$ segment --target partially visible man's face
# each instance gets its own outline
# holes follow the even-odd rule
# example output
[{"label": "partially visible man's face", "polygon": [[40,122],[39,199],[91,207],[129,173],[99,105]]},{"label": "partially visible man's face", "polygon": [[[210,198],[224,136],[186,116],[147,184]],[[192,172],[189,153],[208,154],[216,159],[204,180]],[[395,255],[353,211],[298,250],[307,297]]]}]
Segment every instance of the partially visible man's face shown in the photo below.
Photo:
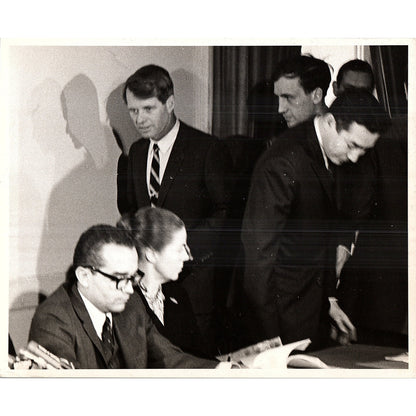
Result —
[{"label": "partially visible man's face", "polygon": [[274,83],[274,92],[279,98],[279,107],[278,111],[283,115],[289,128],[293,127],[316,116],[316,105],[313,100],[313,96],[314,92],[306,93],[300,83],[299,77],[293,78],[287,78],[283,76]]},{"label": "partially visible man's face", "polygon": [[[86,297],[99,309],[104,313],[111,312],[119,312],[123,311],[128,300],[133,291],[131,283],[123,290],[116,289],[116,282],[95,271],[90,271],[90,275],[88,281],[88,286],[85,291]],[[110,243],[112,244],[105,244],[101,249],[99,254],[102,260],[102,266],[97,268],[105,273],[121,278],[120,279],[134,275],[138,269],[138,258],[136,249],[129,247]]]},{"label": "partially visible man's face", "polygon": [[356,163],[359,158],[375,145],[379,137],[379,134],[370,132],[365,126],[353,122],[347,130],[336,131],[335,124],[326,134],[322,136],[322,142],[326,156],[336,165],[340,165],[347,162]]},{"label": "partially visible man's face", "polygon": [[344,92],[345,90],[354,88],[367,90],[371,95],[372,91],[371,78],[369,74],[362,72],[349,70],[344,73],[340,85],[334,86],[334,95],[338,96],[340,94]]},{"label": "partially visible man's face", "polygon": [[173,96],[170,96],[164,105],[157,97],[153,97],[145,99],[137,98],[128,88],[126,91],[126,100],[129,113],[140,135],[145,138],[150,138],[156,141],[158,141],[168,133],[172,127],[172,121],[174,105],[174,100]]}]

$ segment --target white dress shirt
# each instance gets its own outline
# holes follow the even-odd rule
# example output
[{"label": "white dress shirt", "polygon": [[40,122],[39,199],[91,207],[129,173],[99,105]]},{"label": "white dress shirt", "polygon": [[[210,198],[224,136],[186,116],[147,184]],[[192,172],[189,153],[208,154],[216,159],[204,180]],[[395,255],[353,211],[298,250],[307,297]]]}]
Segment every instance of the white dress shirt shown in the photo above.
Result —
[{"label": "white dress shirt", "polygon": [[93,324],[95,330],[99,338],[102,339],[102,332],[103,326],[107,317],[109,317],[111,325],[112,326],[112,313],[105,313],[100,310],[94,305],[84,296],[79,292],[82,299]]},{"label": "white dress shirt", "polygon": [[324,159],[325,165],[327,170],[329,170],[328,158],[327,157],[324,150],[322,142],[322,137],[319,129],[318,118],[319,117],[315,117],[314,120],[314,126],[315,130],[318,140],[321,150]]}]

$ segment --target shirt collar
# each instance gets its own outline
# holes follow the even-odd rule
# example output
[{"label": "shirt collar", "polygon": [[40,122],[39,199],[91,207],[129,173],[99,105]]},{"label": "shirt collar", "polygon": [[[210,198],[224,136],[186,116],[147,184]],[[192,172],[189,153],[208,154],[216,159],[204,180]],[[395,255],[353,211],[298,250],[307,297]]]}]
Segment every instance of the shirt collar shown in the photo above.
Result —
[{"label": "shirt collar", "polygon": [[324,160],[325,166],[328,171],[329,167],[328,159],[325,153],[323,146],[322,138],[319,127],[319,123],[318,122],[319,116],[316,116],[314,119],[314,126],[316,134],[318,139],[319,145],[321,149]]},{"label": "shirt collar", "polygon": [[112,313],[105,313],[100,310],[94,305],[79,291],[81,297],[93,324],[95,330],[99,338],[101,339],[102,330],[106,317],[110,317],[109,318],[112,325]]},{"label": "shirt collar", "polygon": [[180,124],[179,119],[176,119],[176,121],[173,127],[164,137],[157,141],[150,139],[151,144],[151,148],[156,143],[162,153],[166,153],[171,146],[172,146],[176,139],[179,130]]},{"label": "shirt collar", "polygon": [[165,298],[163,294],[161,285],[159,285],[156,291],[150,294],[147,288],[142,281],[141,279],[139,282],[139,286],[142,292],[146,298],[153,301],[154,300],[158,298],[160,298],[163,302]]},{"label": "shirt collar", "polygon": [[150,308],[164,326],[164,302],[165,298],[162,291],[161,285],[159,285],[155,294],[150,294],[147,289],[141,281],[139,286]]}]

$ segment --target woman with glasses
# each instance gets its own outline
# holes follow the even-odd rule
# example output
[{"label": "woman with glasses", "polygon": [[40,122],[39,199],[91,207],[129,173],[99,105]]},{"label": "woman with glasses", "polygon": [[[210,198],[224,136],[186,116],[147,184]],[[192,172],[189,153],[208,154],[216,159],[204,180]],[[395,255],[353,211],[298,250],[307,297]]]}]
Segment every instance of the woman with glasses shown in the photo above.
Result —
[{"label": "woman with glasses", "polygon": [[203,347],[201,338],[189,299],[185,291],[177,281],[185,261],[193,260],[187,241],[187,234],[183,221],[170,211],[155,207],[145,207],[140,209],[134,214],[124,214],[117,224],[119,228],[129,230],[134,238],[139,258],[139,268],[142,274],[135,289],[141,297],[151,318],[161,334],[168,338],[173,344],[178,346],[187,352],[203,356]]}]

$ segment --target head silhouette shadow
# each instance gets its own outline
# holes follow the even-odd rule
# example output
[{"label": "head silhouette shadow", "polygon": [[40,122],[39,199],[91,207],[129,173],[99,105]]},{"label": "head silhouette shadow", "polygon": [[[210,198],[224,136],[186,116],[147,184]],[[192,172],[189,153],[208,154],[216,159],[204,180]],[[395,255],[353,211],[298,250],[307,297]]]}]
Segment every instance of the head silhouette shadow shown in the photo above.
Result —
[{"label": "head silhouette shadow", "polygon": [[134,142],[140,138],[140,137],[130,116],[126,105],[123,99],[123,95],[124,83],[122,83],[110,93],[109,97],[107,98],[106,107],[107,116],[115,139],[118,146],[124,155],[128,155],[129,149]]},{"label": "head silhouette shadow", "polygon": [[85,74],[78,74],[65,85],[61,94],[61,100],[62,112],[66,122],[66,131],[72,140],[75,149],[84,148],[92,159],[97,168],[102,168],[106,163],[108,159],[108,151],[105,133],[105,129],[100,120],[98,98],[97,91],[92,81]]}]

